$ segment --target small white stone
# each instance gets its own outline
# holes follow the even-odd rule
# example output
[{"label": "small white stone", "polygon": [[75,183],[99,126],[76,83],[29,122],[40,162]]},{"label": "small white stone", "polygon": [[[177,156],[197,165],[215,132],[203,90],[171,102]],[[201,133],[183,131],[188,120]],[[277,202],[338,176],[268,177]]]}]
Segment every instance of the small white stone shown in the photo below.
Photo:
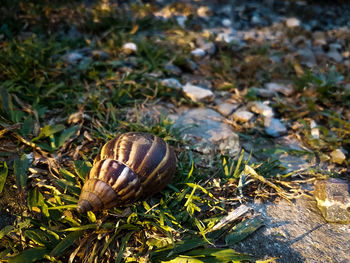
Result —
[{"label": "small white stone", "polygon": [[330,154],[333,162],[336,163],[341,164],[345,161],[346,157],[342,150],[341,149],[337,149],[333,151]]},{"label": "small white stone", "polygon": [[71,52],[65,55],[65,61],[72,64],[76,63],[83,59],[84,57],[83,55],[77,52]]},{"label": "small white stone", "polygon": [[34,154],[32,153],[28,153],[30,154],[25,154],[27,159],[29,163],[32,163],[34,160]]},{"label": "small white stone", "polygon": [[187,17],[185,16],[177,16],[176,19],[177,23],[182,27],[185,27],[185,22],[187,21]]},{"label": "small white stone", "polygon": [[233,113],[233,118],[237,121],[248,122],[254,115],[254,114],[248,111],[247,111],[241,110],[243,111],[238,111]]},{"label": "small white stone", "polygon": [[280,83],[274,83],[270,82],[272,83],[266,83],[265,86],[269,91],[274,92],[278,92],[286,96],[288,96],[292,95],[293,91],[294,90],[290,87]]},{"label": "small white stone", "polygon": [[207,6],[202,6],[197,9],[197,14],[198,16],[204,18],[209,16],[207,15],[209,15],[211,11],[209,7]]},{"label": "small white stone", "polygon": [[186,85],[182,87],[183,91],[187,97],[188,96],[191,99],[196,102],[211,101],[214,99],[214,95],[213,92],[207,89],[203,88],[202,87],[193,85],[189,83],[186,83]]},{"label": "small white stone", "polygon": [[327,45],[327,43],[326,36],[324,32],[315,32],[313,35],[314,39],[313,43],[315,44],[313,45],[319,46],[323,46]]},{"label": "small white stone", "polygon": [[279,137],[287,133],[287,129],[284,124],[282,124],[280,120],[275,118],[265,118],[264,122],[265,130],[267,134],[273,137]]},{"label": "small white stone", "polygon": [[173,78],[167,78],[169,79],[164,79],[161,81],[161,85],[178,90],[180,90],[182,87],[182,85],[177,79]]},{"label": "small white stone", "polygon": [[221,103],[217,105],[217,109],[223,116],[227,116],[231,114],[238,106],[238,105],[231,104],[231,103],[224,102],[222,103]]},{"label": "small white stone", "polygon": [[200,58],[204,57],[206,52],[202,49],[200,48],[196,48],[198,49],[193,49],[195,50],[191,51],[191,55],[195,57],[196,58]]},{"label": "small white stone", "polygon": [[242,43],[241,39],[237,36],[233,34],[229,33],[219,33],[216,38],[216,41],[223,41],[227,43],[235,43],[240,44]]},{"label": "small white stone", "polygon": [[180,75],[182,72],[180,68],[176,66],[171,63],[169,63],[165,65],[164,69],[175,75]]},{"label": "small white stone", "polygon": [[337,43],[333,43],[329,45],[329,49],[332,51],[341,49],[342,47],[343,46]]},{"label": "small white stone", "polygon": [[210,42],[204,44],[201,46],[201,50],[202,49],[207,53],[210,55],[211,55],[215,54],[216,50],[216,47],[214,43]]},{"label": "small white stone", "polygon": [[332,50],[328,52],[327,55],[330,58],[334,60],[339,63],[342,62],[343,58],[343,56],[336,50]]},{"label": "small white stone", "polygon": [[250,104],[250,110],[255,113],[263,115],[265,117],[272,117],[274,115],[273,110],[270,106],[263,103],[259,101],[255,101],[251,103]]},{"label": "small white stone", "polygon": [[70,124],[72,123],[74,124],[80,122],[82,119],[83,121],[84,116],[83,112],[76,112],[72,114],[71,114],[68,119],[68,123]]},{"label": "small white stone", "polygon": [[231,20],[226,18],[227,19],[223,19],[222,21],[222,25],[226,27],[230,27],[232,24]]},{"label": "small white stone", "polygon": [[270,98],[274,96],[275,94],[275,92],[273,92],[267,89],[263,88],[260,88],[252,87],[248,89],[254,91],[257,95],[265,98]]},{"label": "small white stone", "polygon": [[261,19],[259,15],[253,15],[252,19],[251,17],[251,21],[253,24],[257,24],[256,25],[261,23]]},{"label": "small white stone", "polygon": [[274,115],[273,110],[271,107],[261,102],[257,101],[256,101],[248,104],[248,108],[252,111],[258,114],[260,114],[266,117],[272,117]]},{"label": "small white stone", "polygon": [[221,184],[221,179],[219,178],[214,178],[212,182],[213,187],[215,187],[220,188],[221,186],[220,182]]},{"label": "small white stone", "polygon": [[123,48],[124,51],[131,52],[137,52],[138,48],[137,50],[137,46],[136,44],[132,42],[127,42],[129,43],[125,43],[122,48]]},{"label": "small white stone", "polygon": [[315,139],[319,139],[320,137],[320,133],[318,127],[317,129],[317,124],[313,119],[310,124],[311,132],[311,136]]},{"label": "small white stone", "polygon": [[286,26],[290,28],[299,27],[300,25],[300,20],[296,18],[292,17],[293,18],[288,18],[286,21]]},{"label": "small white stone", "polygon": [[313,51],[312,50],[308,48],[303,48],[305,49],[299,49],[297,53],[300,60],[301,64],[303,64],[309,67],[314,67],[316,64],[316,58]]}]

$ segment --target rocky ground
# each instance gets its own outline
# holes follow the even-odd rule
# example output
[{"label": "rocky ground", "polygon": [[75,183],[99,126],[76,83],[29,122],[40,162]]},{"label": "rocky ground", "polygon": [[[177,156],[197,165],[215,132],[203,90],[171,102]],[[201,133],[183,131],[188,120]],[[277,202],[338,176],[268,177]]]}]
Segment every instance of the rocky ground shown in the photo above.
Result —
[{"label": "rocky ground", "polygon": [[327,223],[322,216],[317,208],[316,202],[312,196],[305,196],[297,199],[292,204],[284,200],[276,203],[251,204],[255,211],[263,218],[265,226],[239,244],[235,248],[239,251],[255,254],[264,257],[276,257],[276,262],[311,262],[315,263],[328,262],[349,262],[350,258],[347,252],[349,249],[349,241],[350,228],[348,224],[341,224]]},{"label": "rocky ground", "polygon": [[[287,62],[293,63],[298,75],[299,63],[311,69],[317,69],[322,66],[334,63],[348,71],[350,67],[350,54],[348,50],[350,42],[349,20],[341,13],[350,13],[350,6],[334,5],[328,2],[307,2],[271,1],[270,5],[256,1],[232,1],[227,5],[209,2],[207,6],[200,2],[190,2],[196,7],[197,17],[188,21],[187,17],[180,14],[175,18],[186,28],[186,21],[192,25],[200,24],[200,29],[216,35],[216,41],[203,43],[199,39],[191,51],[194,69],[196,61],[213,54],[221,41],[233,44],[233,48],[236,52],[249,48],[257,43],[269,46],[270,67],[286,67]],[[306,171],[312,167],[327,167],[331,169],[328,164],[317,163],[314,153],[295,134],[298,130],[296,123],[292,123],[275,112],[272,106],[278,99],[294,98],[293,84],[287,80],[272,81],[255,87],[249,87],[248,92],[253,91],[260,97],[260,101],[242,102],[229,92],[212,92],[215,88],[206,82],[204,77],[197,79],[182,75],[179,79],[164,79],[162,84],[181,90],[194,101],[203,103],[206,107],[194,109],[182,108],[173,110],[178,114],[171,113],[170,118],[175,121],[174,127],[190,126],[181,133],[184,138],[192,140],[197,150],[205,154],[210,154],[218,149],[228,155],[238,155],[242,146],[248,153],[252,151],[255,158],[262,160],[265,156],[257,153],[269,149],[277,149],[276,145],[308,153],[304,156],[296,156],[283,151],[275,155],[287,172],[294,172],[294,176],[298,177],[298,171]],[[233,248],[239,251],[268,258],[276,256],[276,262],[350,262],[349,251],[350,225],[346,224],[327,223],[321,214],[312,195],[313,185],[309,183],[309,194],[301,196],[291,203],[284,200],[276,202],[253,203],[250,207],[264,219],[264,227]],[[239,138],[232,130],[232,121],[236,125],[257,125],[259,118],[263,119],[266,141],[257,143]],[[314,120],[310,119],[311,134],[315,139],[320,135]],[[163,19],[168,19],[165,9],[156,13]],[[329,159],[336,163],[338,158],[336,152],[332,152]],[[343,83],[343,88],[348,91],[350,83]],[[278,54],[278,49],[283,50],[284,55]],[[180,83],[181,79],[186,82],[184,86]],[[342,149],[345,158],[348,153]],[[265,77],[257,75],[257,79]],[[243,69],[235,68],[238,72]]]}]

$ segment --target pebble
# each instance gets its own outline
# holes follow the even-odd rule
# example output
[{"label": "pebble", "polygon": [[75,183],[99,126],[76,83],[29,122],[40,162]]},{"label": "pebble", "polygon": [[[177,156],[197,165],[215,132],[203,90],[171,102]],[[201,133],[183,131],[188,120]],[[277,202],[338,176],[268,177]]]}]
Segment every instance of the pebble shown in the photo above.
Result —
[{"label": "pebble", "polygon": [[203,49],[199,48],[192,50],[191,53],[192,56],[198,59],[204,57],[206,53]]},{"label": "pebble", "polygon": [[263,21],[262,20],[258,14],[254,14],[251,19],[251,23],[254,25],[257,25],[262,24]]},{"label": "pebble", "polygon": [[204,44],[201,46],[201,50],[202,49],[207,53],[210,55],[211,55],[215,54],[216,50],[216,47],[214,43],[212,42],[208,42]]},{"label": "pebble", "polygon": [[217,110],[224,116],[229,116],[236,108],[237,110],[238,105],[236,105],[226,102],[221,103],[217,104]]},{"label": "pebble", "polygon": [[[299,140],[295,138],[291,134],[290,136],[286,135],[275,139],[272,148],[277,148],[281,146],[287,150],[285,151],[278,151],[274,152],[275,157],[279,160],[281,168],[282,166],[285,170],[284,173],[294,172],[298,170],[306,170],[315,165],[316,163],[316,158],[312,151],[304,146]],[[308,154],[302,155],[297,155],[291,154],[293,150],[297,151],[308,152]],[[291,175],[292,177],[299,176],[297,172],[296,174]],[[266,149],[269,146],[262,146]]]},{"label": "pebble", "polygon": [[342,62],[343,58],[341,54],[336,50],[329,50],[331,51],[327,52],[327,56],[335,61],[339,63]]},{"label": "pebble", "polygon": [[230,33],[219,33],[216,38],[216,41],[223,41],[229,44],[233,43],[239,45],[239,46],[243,46],[243,44],[241,38],[234,34]]},{"label": "pebble", "polygon": [[299,19],[293,17],[291,18],[286,19],[286,26],[290,28],[293,28],[301,26],[299,25],[301,24]]},{"label": "pebble", "polygon": [[342,45],[338,43],[331,43],[333,44],[329,44],[329,49],[332,50],[338,50],[342,48]]},{"label": "pebble", "polygon": [[327,52],[327,56],[339,63],[342,62],[343,58],[343,57],[338,50],[341,49],[342,46],[340,44],[336,43],[333,43],[329,45],[329,49],[330,49],[328,53]]},{"label": "pebble", "polygon": [[182,85],[177,79],[173,78],[167,78],[169,79],[165,79],[161,80],[161,85],[165,86],[166,87],[172,88],[177,90],[181,90],[182,89]]},{"label": "pebble", "polygon": [[68,124],[72,124],[73,122],[73,124],[78,123],[86,118],[89,119],[89,118],[91,119],[90,117],[82,112],[74,112],[76,113],[72,113],[68,118]]},{"label": "pebble", "polygon": [[308,40],[305,36],[299,35],[296,36],[291,40],[293,45],[299,47],[311,47],[311,42],[309,38]]},{"label": "pebble", "polygon": [[330,179],[316,181],[315,185],[314,196],[317,202],[317,205],[321,212],[323,216],[328,222],[337,223],[350,223],[350,203],[349,184],[344,180],[337,178],[328,178]]},{"label": "pebble", "polygon": [[337,149],[335,150],[330,153],[332,160],[332,162],[339,164],[341,164],[345,161],[346,157],[344,153],[341,149]]},{"label": "pebble", "polygon": [[314,54],[312,50],[308,48],[303,48],[305,49],[299,49],[297,53],[300,60],[301,64],[303,64],[309,67],[314,67],[316,64],[316,59]]},{"label": "pebble", "polygon": [[313,34],[314,42],[313,40],[314,45],[319,46],[323,46],[327,45],[326,34],[324,32],[318,31]]},{"label": "pebble", "polygon": [[317,123],[313,120],[312,119],[310,124],[311,132],[311,136],[315,139],[319,139],[320,137],[320,132],[318,128],[317,127]]},{"label": "pebble", "polygon": [[281,136],[287,133],[287,129],[283,123],[278,119],[274,118],[265,118],[264,123],[266,133],[271,136],[276,138]]},{"label": "pebble", "polygon": [[274,92],[278,92],[286,96],[289,96],[293,94],[294,90],[289,86],[283,85],[285,84],[271,82],[270,83],[266,83],[265,86],[268,91]]},{"label": "pebble", "polygon": [[195,71],[198,67],[196,63],[192,60],[190,59],[186,59],[186,65],[185,63],[186,68],[192,71]]},{"label": "pebble", "polygon": [[232,23],[230,19],[226,18],[227,19],[223,19],[221,23],[222,23],[223,26],[227,27],[231,27]]},{"label": "pebble", "polygon": [[204,102],[211,101],[214,99],[214,95],[213,92],[207,89],[203,88],[202,87],[193,85],[189,83],[186,83],[182,88],[185,95],[195,102]]},{"label": "pebble", "polygon": [[177,23],[182,27],[185,27],[185,22],[187,21],[187,17],[185,16],[177,16],[176,19]]},{"label": "pebble", "polygon": [[205,18],[209,16],[211,12],[210,8],[207,6],[202,6],[198,8],[197,11],[197,15],[200,17]]},{"label": "pebble", "polygon": [[275,94],[275,92],[273,92],[265,88],[260,88],[252,87],[250,88],[249,89],[249,90],[253,90],[258,96],[266,98],[270,98],[274,96]]},{"label": "pebble", "polygon": [[253,102],[248,103],[248,107],[251,111],[264,116],[265,117],[272,117],[274,115],[273,110],[271,107],[261,102],[257,101]]},{"label": "pebble", "polygon": [[182,70],[177,66],[171,63],[167,63],[169,64],[166,64],[164,68],[166,68],[164,69],[175,75],[180,75],[182,74]]},{"label": "pebble", "polygon": [[220,151],[233,157],[237,156],[241,149],[238,135],[232,131],[230,125],[222,122],[222,118],[220,114],[212,109],[202,108],[197,108],[195,109],[185,110],[176,120],[173,126],[173,128],[180,130],[182,138],[192,143],[195,149],[205,154],[215,154]]},{"label": "pebble", "polygon": [[137,52],[138,49],[136,44],[132,42],[127,42],[129,43],[125,43],[122,47],[123,50],[128,53],[132,53]]},{"label": "pebble", "polygon": [[69,53],[64,56],[64,60],[68,63],[73,64],[77,63],[83,59],[84,57],[83,55],[78,52],[77,52],[74,51]]},{"label": "pebble", "polygon": [[233,113],[233,116],[234,120],[244,122],[248,122],[254,115],[254,114],[248,111],[241,110],[243,111],[237,111]]}]

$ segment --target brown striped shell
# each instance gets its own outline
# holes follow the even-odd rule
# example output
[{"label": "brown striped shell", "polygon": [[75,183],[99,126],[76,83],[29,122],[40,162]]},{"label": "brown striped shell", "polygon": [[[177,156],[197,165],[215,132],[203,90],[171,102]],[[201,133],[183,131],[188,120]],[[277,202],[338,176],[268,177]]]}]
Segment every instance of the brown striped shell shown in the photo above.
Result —
[{"label": "brown striped shell", "polygon": [[95,159],[94,164],[84,184],[79,200],[77,210],[81,213],[106,209],[118,206],[124,206],[150,196],[162,190],[170,181],[174,175],[176,170],[176,157],[172,148],[162,139],[152,134],[136,132],[129,132],[107,142],[102,148],[100,152]]}]

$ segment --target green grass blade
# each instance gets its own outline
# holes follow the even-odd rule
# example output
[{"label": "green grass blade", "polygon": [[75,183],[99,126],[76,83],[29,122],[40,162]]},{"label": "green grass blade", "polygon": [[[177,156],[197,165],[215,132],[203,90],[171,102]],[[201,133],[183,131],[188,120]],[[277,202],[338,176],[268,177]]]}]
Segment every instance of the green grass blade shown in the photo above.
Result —
[{"label": "green grass blade", "polygon": [[79,127],[78,126],[74,126],[64,130],[60,135],[58,138],[56,147],[59,148],[65,144],[77,131]]},{"label": "green grass blade", "polygon": [[77,231],[69,234],[51,251],[50,255],[56,257],[54,256],[58,256],[64,253],[65,250],[73,245],[74,243],[83,233],[82,231]]},{"label": "green grass blade", "polygon": [[14,173],[16,176],[16,180],[17,184],[20,189],[26,186],[27,181],[27,177],[26,173],[29,167],[29,161],[26,156],[27,155],[23,154],[20,159],[16,159],[14,162]]},{"label": "green grass blade", "polygon": [[157,249],[152,252],[151,253],[151,262],[159,260],[170,259],[170,257],[173,257],[179,254],[190,250],[204,245],[208,244],[203,238],[199,237],[192,237],[194,238],[190,238],[178,242],[174,245],[170,245]]},{"label": "green grass blade", "polygon": [[63,124],[59,124],[57,125],[48,125],[42,128],[40,133],[39,136],[33,139],[32,138],[32,142],[36,141],[42,138],[49,137],[55,134],[56,133],[61,131],[65,129],[65,126]]},{"label": "green grass blade", "polygon": [[60,206],[49,207],[48,210],[53,210],[68,209],[75,209],[77,208],[77,204],[72,204],[68,205],[64,205]]},{"label": "green grass blade", "polygon": [[122,259],[126,246],[131,236],[134,232],[131,232],[129,233],[123,238],[120,250],[119,249],[118,255],[116,259],[115,263],[120,263]]},{"label": "green grass blade", "polygon": [[[251,256],[236,252],[236,251],[232,249],[210,248],[206,248],[204,249],[200,249],[194,250],[185,254],[187,256],[197,257],[204,261],[205,262],[215,262],[220,263],[220,262],[224,263],[234,261],[250,260],[254,259]],[[215,259],[214,261],[211,259]]]},{"label": "green grass blade", "polygon": [[0,240],[5,236],[11,232],[16,230],[16,228],[14,226],[8,225],[6,226],[0,230]]},{"label": "green grass blade", "polygon": [[49,252],[50,251],[44,248],[31,248],[26,250],[13,257],[12,257],[7,261],[10,263],[29,263],[36,262],[36,261],[44,259],[45,255],[47,255]]},{"label": "green grass blade", "polygon": [[0,195],[2,192],[7,178],[8,172],[8,168],[6,162],[0,162]]},{"label": "green grass blade", "polygon": [[256,218],[248,219],[236,225],[236,227],[225,237],[225,241],[227,245],[232,245],[237,243],[244,239],[261,227],[263,226],[263,222],[262,220],[255,217]]},{"label": "green grass blade", "polygon": [[74,169],[76,173],[79,177],[81,179],[84,181],[90,170],[92,166],[93,165],[89,162],[81,160],[78,160],[74,161]]},{"label": "green grass blade", "polygon": [[5,89],[1,88],[0,89],[0,110],[2,110],[9,118],[11,115],[12,110],[13,112],[13,108],[11,96]]},{"label": "green grass blade", "polygon": [[242,148],[241,154],[238,160],[236,168],[233,175],[233,178],[238,178],[239,176],[239,169],[244,156],[244,151]]}]

